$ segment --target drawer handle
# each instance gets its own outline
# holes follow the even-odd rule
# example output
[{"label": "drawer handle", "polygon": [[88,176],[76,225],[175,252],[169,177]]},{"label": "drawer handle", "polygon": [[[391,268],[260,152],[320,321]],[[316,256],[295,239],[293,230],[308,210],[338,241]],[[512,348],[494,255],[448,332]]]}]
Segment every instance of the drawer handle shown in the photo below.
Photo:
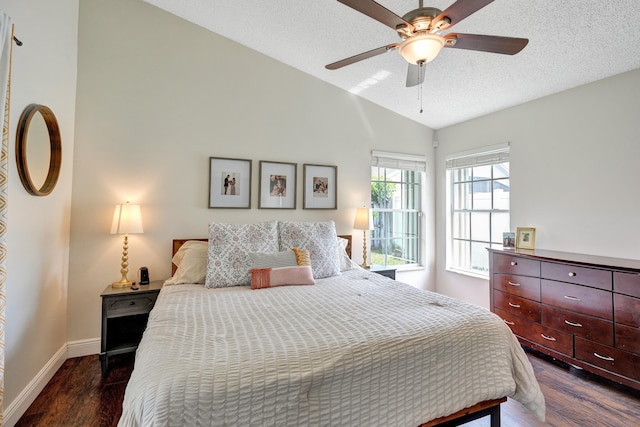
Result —
[{"label": "drawer handle", "polygon": [[594,352],[593,354],[597,357],[604,360],[613,362],[615,359],[610,357],[604,356],[599,355],[599,354]]},{"label": "drawer handle", "polygon": [[510,265],[512,266],[516,266],[517,264],[517,262],[515,261],[511,261]]},{"label": "drawer handle", "polygon": [[508,305],[514,308],[521,308],[521,305],[517,304],[514,304],[510,302],[508,302]]},{"label": "drawer handle", "polygon": [[573,272],[569,272],[568,275],[570,277],[574,277],[578,274],[574,272]]},{"label": "drawer handle", "polygon": [[542,337],[547,340],[552,341],[558,341],[553,337],[549,337],[543,334],[541,334]]},{"label": "drawer handle", "polygon": [[568,325],[576,327],[582,327],[583,325],[579,323],[576,323],[566,320],[563,321]]},{"label": "drawer handle", "polygon": [[576,301],[581,301],[580,297],[579,299],[578,297],[565,295],[564,298],[569,300]]},{"label": "drawer handle", "polygon": [[131,306],[135,305],[135,301],[131,301],[130,303],[130,307]]},{"label": "drawer handle", "polygon": [[515,322],[513,322],[503,319],[504,323],[508,325],[515,325]]},{"label": "drawer handle", "polygon": [[521,284],[512,282],[510,281],[508,281],[508,284],[512,286],[521,286]]}]

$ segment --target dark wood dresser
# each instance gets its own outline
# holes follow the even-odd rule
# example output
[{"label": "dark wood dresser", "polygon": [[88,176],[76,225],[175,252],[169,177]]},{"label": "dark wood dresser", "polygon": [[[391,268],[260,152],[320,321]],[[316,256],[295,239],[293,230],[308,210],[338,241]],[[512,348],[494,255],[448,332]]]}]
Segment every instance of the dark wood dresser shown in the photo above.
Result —
[{"label": "dark wood dresser", "polygon": [[490,309],[500,316],[524,345],[609,379],[640,390],[640,261],[543,250],[502,250],[488,249],[490,262]]}]

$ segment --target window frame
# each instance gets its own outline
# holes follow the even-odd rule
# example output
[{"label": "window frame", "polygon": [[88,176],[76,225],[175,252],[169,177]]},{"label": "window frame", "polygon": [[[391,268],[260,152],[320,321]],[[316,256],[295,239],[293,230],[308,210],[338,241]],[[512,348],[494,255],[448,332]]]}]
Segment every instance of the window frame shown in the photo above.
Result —
[{"label": "window frame", "polygon": [[[401,237],[396,237],[397,233],[376,235],[374,230],[370,239],[371,247],[370,253],[372,258],[371,263],[382,266],[396,268],[400,270],[405,269],[422,268],[424,231],[423,218],[424,189],[426,166],[426,160],[424,156],[376,152],[372,152],[370,187],[372,191],[374,183],[404,185],[406,190],[401,190],[402,206],[398,210],[391,207],[375,207],[373,203],[374,197],[371,197],[371,211],[374,218],[379,214],[390,215],[395,224],[395,215],[401,215],[402,228],[400,233]],[[416,262],[395,264],[390,262],[389,242],[401,240],[402,256],[408,252]],[[383,262],[374,262],[373,257],[375,252],[374,243],[383,240]],[[400,180],[389,179],[388,170],[400,171]],[[408,194],[411,194],[413,208],[407,207]],[[412,180],[406,180],[410,171],[414,173]],[[415,225],[407,225],[405,216],[411,216],[408,221]],[[411,236],[405,233],[406,227],[410,228]],[[409,245],[412,249],[406,249]]]},{"label": "window frame", "polygon": [[[511,213],[510,204],[510,171],[507,167],[507,173],[496,176],[494,165],[505,164],[509,165],[509,143],[467,152],[456,154],[447,157],[445,170],[446,176],[447,213],[446,218],[446,270],[467,275],[484,278],[489,278],[487,247],[496,248],[502,248],[502,238],[497,239],[493,230],[494,216],[506,214],[507,231],[510,230]],[[476,209],[473,205],[474,200],[474,187],[486,183],[487,187],[491,189],[490,196],[491,204],[489,208],[485,206]],[[473,214],[488,215],[487,223],[490,228],[484,232],[488,239],[477,239],[478,234],[473,231]],[[509,194],[507,208],[495,206],[496,200],[496,183],[504,184],[505,180],[508,184]],[[463,237],[456,235],[455,230],[457,224],[455,214],[468,214],[468,229]],[[465,204],[457,203],[456,185],[469,185],[472,189],[463,195],[472,197],[465,203],[471,203],[470,207]],[[490,178],[474,179],[473,169],[489,165],[491,173]],[[466,168],[470,169],[468,178],[455,181],[455,173]],[[456,242],[462,242],[466,243],[464,259],[458,258],[460,249],[456,249]],[[475,263],[479,256],[486,257],[486,262]],[[474,268],[474,265],[479,266],[486,265],[485,270]],[[478,245],[482,246],[483,252],[477,251]]]}]

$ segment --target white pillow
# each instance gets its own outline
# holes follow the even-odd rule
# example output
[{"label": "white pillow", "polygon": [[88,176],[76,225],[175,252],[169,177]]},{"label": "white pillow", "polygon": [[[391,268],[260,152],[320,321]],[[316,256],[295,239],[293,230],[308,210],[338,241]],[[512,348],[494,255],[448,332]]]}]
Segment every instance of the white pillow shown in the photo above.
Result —
[{"label": "white pillow", "polygon": [[334,221],[320,222],[296,222],[282,221],[278,223],[279,235],[279,246],[280,250],[286,250],[292,248],[309,249],[314,279],[318,279],[335,276],[340,274],[340,262],[338,256],[338,242]]},{"label": "white pillow", "polygon": [[346,248],[349,242],[348,240],[340,237],[338,237],[338,256],[340,264],[340,270],[341,272],[349,270],[355,267],[354,266],[353,261],[349,257],[346,251]]},{"label": "white pillow", "polygon": [[173,264],[178,266],[172,278],[168,279],[164,284],[204,284],[205,280],[207,261],[207,253],[208,243],[205,241],[186,241],[176,253],[172,259]]},{"label": "white pillow", "polygon": [[251,267],[249,253],[254,252],[278,252],[278,221],[273,221],[250,224],[235,224],[213,223],[209,224],[208,258],[205,287],[213,288],[250,285],[251,279],[249,271]]}]

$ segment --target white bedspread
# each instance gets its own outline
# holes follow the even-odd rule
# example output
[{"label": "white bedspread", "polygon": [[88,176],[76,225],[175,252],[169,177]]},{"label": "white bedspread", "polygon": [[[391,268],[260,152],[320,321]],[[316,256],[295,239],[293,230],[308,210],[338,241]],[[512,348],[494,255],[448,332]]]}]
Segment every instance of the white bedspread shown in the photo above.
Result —
[{"label": "white bedspread", "polygon": [[119,426],[400,426],[415,427],[426,421],[455,412],[480,401],[508,396],[515,398],[543,419],[545,411],[544,399],[527,358],[514,336],[502,320],[485,309],[434,293],[422,291],[357,268],[334,278],[320,280],[313,286],[290,286],[252,291],[247,287],[207,289],[200,285],[165,286],[159,296],[136,356],[135,368],[127,387]]}]

